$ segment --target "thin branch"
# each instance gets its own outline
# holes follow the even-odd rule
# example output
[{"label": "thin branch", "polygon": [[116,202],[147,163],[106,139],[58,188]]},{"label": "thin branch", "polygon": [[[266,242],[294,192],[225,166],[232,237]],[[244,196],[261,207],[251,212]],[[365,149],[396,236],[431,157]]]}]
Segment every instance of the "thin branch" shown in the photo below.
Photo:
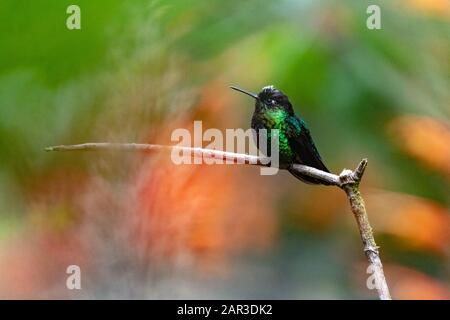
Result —
[{"label": "thin branch", "polygon": [[224,161],[249,164],[263,166],[268,162],[268,158],[244,154],[240,154],[216,150],[190,147],[176,146],[172,146],[152,144],[126,143],[115,143],[101,142],[99,143],[87,143],[72,145],[63,145],[53,146],[45,148],[45,151],[73,151],[82,150],[89,151],[104,150],[136,151],[147,152],[160,151],[170,151],[177,150],[191,153],[195,157],[203,157],[213,159],[220,159]]},{"label": "thin branch", "polygon": [[[356,220],[364,248],[364,251],[370,265],[371,270],[375,279],[375,284],[380,300],[391,300],[380,257],[378,247],[375,242],[372,229],[370,224],[365,206],[364,201],[359,190],[359,186],[368,162],[367,159],[363,159],[354,171],[345,169],[338,175],[319,170],[315,168],[299,164],[293,164],[289,169],[299,173],[304,174],[340,188],[345,191],[350,203],[351,209]],[[187,147],[150,144],[124,143],[86,143],[74,145],[63,145],[48,147],[44,149],[47,151],[65,151],[88,150],[106,150],[139,151],[147,152],[158,151],[170,151],[177,150],[186,152],[190,152],[193,157],[201,157],[217,159],[221,159],[228,162],[265,166],[268,164],[268,158],[222,151],[208,149]]]},{"label": "thin branch", "polygon": [[311,167],[299,164],[294,164],[292,165],[291,166],[291,171],[293,171],[310,176],[310,177],[318,179],[327,183],[330,185],[341,187],[342,183],[342,182],[339,176],[331,173],[327,172]]}]

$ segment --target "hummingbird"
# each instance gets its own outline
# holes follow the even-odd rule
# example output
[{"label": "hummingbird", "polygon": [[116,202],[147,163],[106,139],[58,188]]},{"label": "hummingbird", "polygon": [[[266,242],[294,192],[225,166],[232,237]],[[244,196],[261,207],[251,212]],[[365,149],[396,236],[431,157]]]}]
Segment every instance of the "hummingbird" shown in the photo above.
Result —
[{"label": "hummingbird", "polygon": [[[280,168],[287,168],[295,177],[308,184],[322,184],[327,185],[326,182],[294,171],[291,167],[292,164],[301,164],[312,167],[329,173],[329,171],[323,162],[311,136],[310,132],[304,120],[295,114],[291,103],[286,95],[273,86],[266,86],[257,94],[252,93],[235,86],[231,86],[230,88],[250,96],[255,99],[255,107],[251,122],[251,126],[256,132],[260,129],[267,129],[267,149],[270,153],[270,129],[279,129],[279,158]],[[254,137],[257,147],[260,148],[257,134]]]}]

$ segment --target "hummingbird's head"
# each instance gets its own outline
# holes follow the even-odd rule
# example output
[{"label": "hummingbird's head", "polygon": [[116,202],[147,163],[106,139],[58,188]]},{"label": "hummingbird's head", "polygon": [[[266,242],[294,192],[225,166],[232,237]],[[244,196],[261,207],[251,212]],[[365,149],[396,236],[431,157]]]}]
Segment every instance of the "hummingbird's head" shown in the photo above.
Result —
[{"label": "hummingbird's head", "polygon": [[252,97],[256,100],[255,105],[255,111],[261,111],[273,109],[283,109],[290,113],[294,113],[293,108],[287,96],[273,86],[267,86],[262,89],[257,95],[239,88],[231,86],[231,88],[235,90],[243,93],[248,95]]}]

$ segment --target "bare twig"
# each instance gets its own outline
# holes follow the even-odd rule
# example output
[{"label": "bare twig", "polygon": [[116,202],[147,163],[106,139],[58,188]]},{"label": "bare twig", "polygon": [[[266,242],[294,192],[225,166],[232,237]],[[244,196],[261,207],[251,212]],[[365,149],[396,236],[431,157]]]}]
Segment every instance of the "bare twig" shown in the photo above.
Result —
[{"label": "bare twig", "polygon": [[[364,201],[359,190],[359,185],[367,165],[367,159],[363,159],[354,171],[345,169],[338,175],[319,170],[315,168],[299,164],[295,164],[290,167],[291,171],[295,171],[323,181],[327,183],[338,187],[345,191],[350,203],[353,214],[357,222],[365,253],[375,280],[375,285],[377,289],[378,295],[381,300],[390,300],[391,298],[386,280],[384,275],[382,263],[379,254],[378,247],[375,242],[372,230],[365,207]],[[177,150],[186,152],[190,152],[193,157],[203,157],[208,158],[221,159],[228,162],[241,163],[263,166],[268,163],[267,158],[256,156],[208,149],[176,146],[171,146],[151,144],[123,143],[83,143],[85,144],[52,146],[45,149],[47,151],[102,150],[140,151],[147,152],[164,150],[169,151]]]},{"label": "bare twig", "polygon": [[240,154],[216,150],[190,147],[174,146],[151,144],[127,143],[114,143],[102,142],[100,143],[88,143],[72,145],[65,145],[53,146],[45,148],[45,151],[69,151],[84,150],[88,151],[97,150],[105,150],[136,151],[146,152],[161,151],[171,151],[175,150],[190,152],[193,157],[201,157],[219,159],[230,162],[243,163],[261,166],[264,165],[264,160],[266,158],[244,154]]}]

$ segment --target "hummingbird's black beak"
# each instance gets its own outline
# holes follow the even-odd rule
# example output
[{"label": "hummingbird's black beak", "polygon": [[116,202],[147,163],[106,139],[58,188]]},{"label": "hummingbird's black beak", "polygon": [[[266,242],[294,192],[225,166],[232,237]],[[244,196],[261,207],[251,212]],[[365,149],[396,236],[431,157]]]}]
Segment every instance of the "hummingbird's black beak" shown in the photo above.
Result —
[{"label": "hummingbird's black beak", "polygon": [[234,86],[230,86],[231,89],[235,90],[250,96],[258,100],[259,99],[258,95],[255,94],[244,90],[240,88]]}]

